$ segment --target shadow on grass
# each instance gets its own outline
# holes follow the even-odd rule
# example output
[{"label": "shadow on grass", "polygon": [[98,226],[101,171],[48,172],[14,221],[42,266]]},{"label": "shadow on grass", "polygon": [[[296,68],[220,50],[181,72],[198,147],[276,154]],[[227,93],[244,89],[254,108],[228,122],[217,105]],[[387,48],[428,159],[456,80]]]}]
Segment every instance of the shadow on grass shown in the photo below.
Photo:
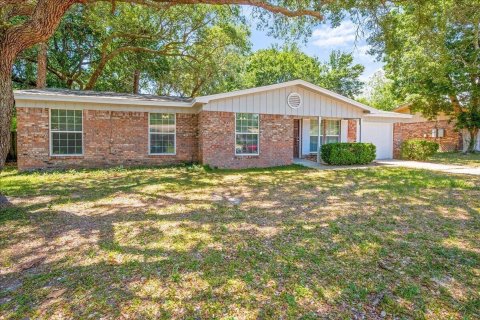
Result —
[{"label": "shadow on grass", "polygon": [[[2,210],[0,224],[28,225],[29,235],[47,245],[76,236],[79,244],[56,245],[44,252],[39,245],[14,254],[12,260],[21,261],[40,254],[47,258],[39,265],[26,270],[11,269],[0,277],[0,286],[7,289],[14,280],[21,279],[21,285],[0,293],[0,314],[21,318],[40,316],[46,318],[58,313],[79,318],[90,316],[117,318],[127,314],[136,317],[211,317],[215,315],[254,315],[261,318],[297,317],[357,317],[378,318],[383,309],[396,316],[425,317],[429,309],[470,317],[478,315],[478,299],[476,269],[480,262],[479,253],[444,241],[459,239],[478,250],[479,214],[478,181],[415,170],[389,169],[381,170],[318,172],[289,167],[278,170],[250,170],[239,172],[189,172],[183,169],[135,170],[101,176],[97,183],[85,181],[96,177],[84,176],[57,182],[59,188],[65,188],[65,194],[79,193],[80,197],[67,199],[63,196],[11,206]],[[97,204],[93,212],[58,210],[54,206],[95,202],[116,195],[135,195],[137,202],[117,205]],[[38,196],[51,195],[52,181],[43,185],[38,181],[27,194]],[[3,247],[10,247],[25,240],[2,238]],[[166,193],[147,192],[142,188],[153,185]],[[228,202],[230,197],[243,199],[239,206]],[[220,195],[219,201],[210,198],[212,193]],[[11,187],[8,192],[11,197],[16,191]]]}]

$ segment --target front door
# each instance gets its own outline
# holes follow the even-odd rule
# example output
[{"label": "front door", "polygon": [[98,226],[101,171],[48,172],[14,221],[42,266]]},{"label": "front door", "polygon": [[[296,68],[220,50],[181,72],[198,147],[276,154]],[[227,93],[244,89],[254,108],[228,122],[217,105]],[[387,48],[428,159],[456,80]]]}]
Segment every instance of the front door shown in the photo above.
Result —
[{"label": "front door", "polygon": [[294,132],[293,151],[293,155],[295,158],[300,157],[300,120],[298,119],[294,119]]}]

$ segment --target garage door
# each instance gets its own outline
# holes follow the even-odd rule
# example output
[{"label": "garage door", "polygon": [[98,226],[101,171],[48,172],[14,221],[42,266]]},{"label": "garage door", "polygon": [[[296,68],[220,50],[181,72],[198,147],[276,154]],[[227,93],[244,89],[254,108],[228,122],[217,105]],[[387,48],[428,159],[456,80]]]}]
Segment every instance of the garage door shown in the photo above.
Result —
[{"label": "garage door", "polygon": [[368,142],[373,143],[376,147],[377,159],[389,159],[393,158],[393,123],[369,122],[363,121],[362,132],[362,142]]}]

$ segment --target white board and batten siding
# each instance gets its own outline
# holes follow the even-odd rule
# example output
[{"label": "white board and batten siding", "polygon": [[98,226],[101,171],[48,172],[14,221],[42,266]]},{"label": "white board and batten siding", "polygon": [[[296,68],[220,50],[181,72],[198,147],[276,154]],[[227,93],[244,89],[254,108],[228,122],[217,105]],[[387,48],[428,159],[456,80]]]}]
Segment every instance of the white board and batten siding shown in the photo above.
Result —
[{"label": "white board and batten siding", "polygon": [[[271,114],[295,116],[317,116],[329,118],[360,118],[363,114],[363,110],[344,102],[312,91],[298,86],[290,86],[261,92],[213,100],[203,106],[202,110],[211,111],[226,112]],[[299,93],[302,98],[302,105],[295,109],[288,106],[287,101],[287,96],[293,92]]]}]

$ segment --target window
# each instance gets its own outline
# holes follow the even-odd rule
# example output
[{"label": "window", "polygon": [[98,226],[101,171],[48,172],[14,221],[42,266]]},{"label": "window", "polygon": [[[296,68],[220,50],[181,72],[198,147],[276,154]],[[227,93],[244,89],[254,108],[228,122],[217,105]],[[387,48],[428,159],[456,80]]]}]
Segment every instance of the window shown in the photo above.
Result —
[{"label": "window", "polygon": [[[340,142],[340,120],[322,120],[320,128],[320,145],[331,143]],[[318,119],[310,119],[310,153],[317,153],[318,149],[318,134],[319,130],[318,125]]]},{"label": "window", "polygon": [[236,143],[235,150],[235,154],[240,155],[259,155],[259,114],[240,113],[236,113],[235,134]]},{"label": "window", "polygon": [[442,128],[433,128],[432,131],[431,137],[434,138],[443,138],[445,135],[445,130]]},{"label": "window", "polygon": [[150,154],[175,154],[176,138],[176,115],[169,113],[149,113],[149,148]]},{"label": "window", "polygon": [[82,110],[72,110],[50,109],[50,133],[51,155],[83,155],[83,142]]},{"label": "window", "polygon": [[340,120],[325,120],[325,125],[324,123],[325,129],[325,142],[326,144],[331,143],[335,143],[340,142]]},{"label": "window", "polygon": [[318,151],[318,136],[320,131],[319,130],[318,123],[318,119],[311,119],[310,122],[310,152],[313,153],[317,153]]}]

